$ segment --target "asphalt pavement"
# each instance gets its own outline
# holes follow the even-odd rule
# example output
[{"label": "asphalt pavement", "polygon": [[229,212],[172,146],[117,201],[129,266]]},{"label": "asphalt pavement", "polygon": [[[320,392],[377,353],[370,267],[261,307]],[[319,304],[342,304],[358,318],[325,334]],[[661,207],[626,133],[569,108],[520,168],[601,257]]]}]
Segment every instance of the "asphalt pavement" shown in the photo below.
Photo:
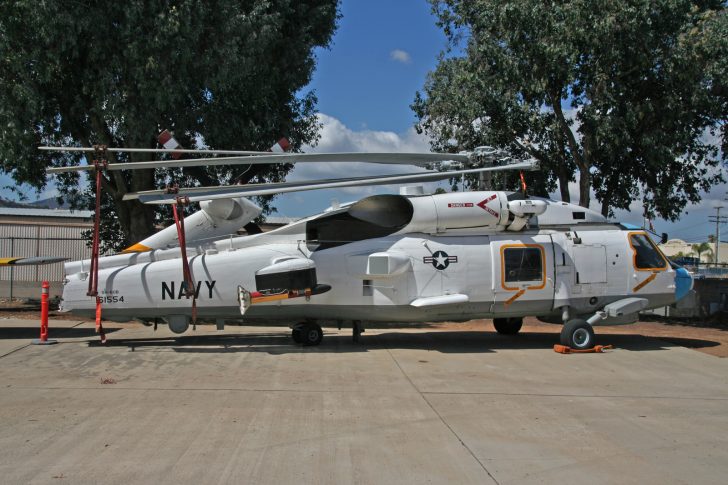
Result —
[{"label": "asphalt pavement", "polygon": [[107,346],[100,345],[91,322],[51,321],[50,336],[60,343],[50,346],[29,345],[39,332],[31,320],[4,319],[0,324],[0,475],[3,483],[298,483],[479,483],[725,483],[728,472],[728,360],[691,350],[663,340],[636,335],[616,337],[617,349],[606,354],[564,355],[553,352],[557,334],[530,332],[511,337],[498,336],[489,329],[368,329],[358,345],[351,342],[350,330],[328,330],[320,347],[294,345],[285,327],[229,327],[221,332],[205,326],[185,337],[135,324],[110,325]]}]

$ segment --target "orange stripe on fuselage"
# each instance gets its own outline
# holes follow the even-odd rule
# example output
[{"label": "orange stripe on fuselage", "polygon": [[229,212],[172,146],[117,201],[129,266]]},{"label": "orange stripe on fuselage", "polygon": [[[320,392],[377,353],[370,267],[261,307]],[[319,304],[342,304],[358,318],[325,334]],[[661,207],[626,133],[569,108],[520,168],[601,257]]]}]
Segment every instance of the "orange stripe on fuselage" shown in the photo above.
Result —
[{"label": "orange stripe on fuselage", "polygon": [[521,289],[507,300],[504,303],[505,306],[509,306],[511,304],[518,298],[524,294],[525,294],[526,290],[525,289]]},{"label": "orange stripe on fuselage", "polygon": [[637,292],[656,278],[657,274],[658,273],[653,273],[633,288],[633,292]]}]

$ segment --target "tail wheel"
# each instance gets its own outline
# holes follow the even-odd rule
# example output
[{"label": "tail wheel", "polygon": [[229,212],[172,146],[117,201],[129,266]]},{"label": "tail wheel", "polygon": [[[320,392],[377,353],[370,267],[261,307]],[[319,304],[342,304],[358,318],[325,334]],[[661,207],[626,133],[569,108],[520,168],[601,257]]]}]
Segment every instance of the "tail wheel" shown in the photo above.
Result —
[{"label": "tail wheel", "polygon": [[580,319],[573,319],[564,324],[560,337],[561,344],[571,348],[580,350],[587,349],[594,347],[595,335],[592,326],[584,320]]},{"label": "tail wheel", "polygon": [[510,335],[517,334],[522,328],[523,318],[495,318],[493,322],[495,330],[500,334],[506,335]]}]

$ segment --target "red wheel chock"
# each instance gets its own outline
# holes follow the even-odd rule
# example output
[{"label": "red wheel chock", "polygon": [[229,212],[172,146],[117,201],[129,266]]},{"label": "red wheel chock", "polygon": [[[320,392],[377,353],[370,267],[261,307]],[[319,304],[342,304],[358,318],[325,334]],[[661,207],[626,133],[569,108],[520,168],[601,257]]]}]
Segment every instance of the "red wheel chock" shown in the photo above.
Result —
[{"label": "red wheel chock", "polygon": [[564,354],[579,353],[605,353],[606,350],[610,350],[615,347],[612,345],[596,345],[595,347],[588,349],[574,349],[567,346],[556,344],[554,347],[554,351],[558,353]]}]

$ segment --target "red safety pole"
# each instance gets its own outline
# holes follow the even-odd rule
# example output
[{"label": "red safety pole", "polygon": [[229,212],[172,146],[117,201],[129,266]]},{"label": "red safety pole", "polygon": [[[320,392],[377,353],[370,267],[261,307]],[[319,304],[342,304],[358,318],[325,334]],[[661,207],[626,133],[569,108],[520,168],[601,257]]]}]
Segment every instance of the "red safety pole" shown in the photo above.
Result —
[{"label": "red safety pole", "polygon": [[32,341],[33,344],[41,345],[45,345],[57,343],[55,340],[48,340],[48,324],[49,302],[49,290],[50,286],[48,281],[42,281],[41,304],[41,319],[40,338]]},{"label": "red safety pole", "polygon": [[95,322],[96,332],[99,334],[101,343],[104,344],[107,342],[105,332],[102,325],[102,312],[101,299],[98,297],[96,297],[96,305]]},{"label": "red safety pole", "polygon": [[40,338],[43,342],[47,342],[48,330],[49,294],[49,288],[50,286],[48,281],[42,281],[41,306],[41,327]]}]

